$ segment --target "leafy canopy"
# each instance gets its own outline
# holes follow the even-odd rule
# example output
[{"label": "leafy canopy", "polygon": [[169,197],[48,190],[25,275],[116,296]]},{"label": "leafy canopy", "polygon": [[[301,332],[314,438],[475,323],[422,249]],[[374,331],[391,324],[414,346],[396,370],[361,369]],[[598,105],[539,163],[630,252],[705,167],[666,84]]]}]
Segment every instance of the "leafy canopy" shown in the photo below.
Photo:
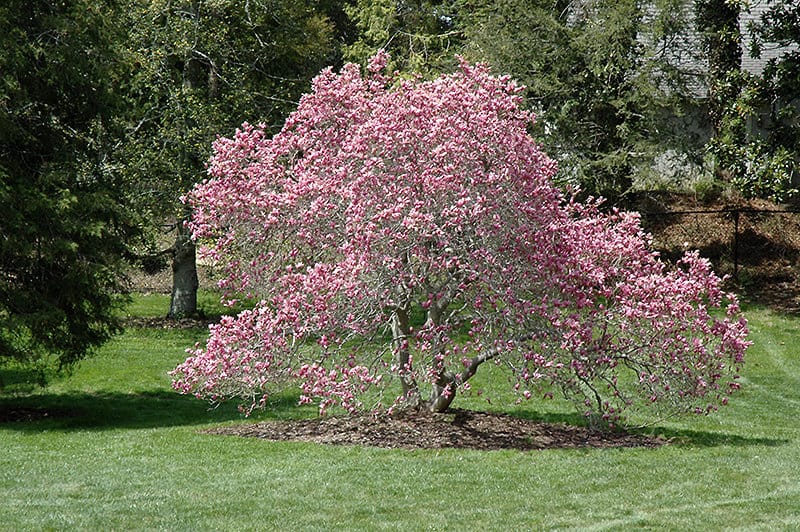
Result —
[{"label": "leafy canopy", "polygon": [[[506,77],[493,77],[487,66],[462,63],[458,72],[429,81],[396,79],[384,73],[388,55],[380,53],[370,62],[366,76],[350,63],[338,73],[323,70],[279,134],[269,138],[263,128],[246,124],[232,137],[216,141],[207,179],[186,197],[195,212],[190,227],[225,274],[220,284],[230,295],[246,294],[258,302],[255,307],[212,327],[210,339],[173,372],[175,389],[215,401],[242,396],[252,408],[285,385],[300,385],[303,401],[319,400],[322,411],[335,403],[349,410],[414,406],[443,411],[484,362],[491,360],[510,368],[513,386],[526,398],[541,388],[559,390],[595,419],[619,417],[625,409],[643,405],[704,412],[726,401],[746,348],[746,326],[733,295],[722,293],[719,279],[696,253],[687,254],[676,269],[667,270],[653,253],[634,213],[601,213],[596,202],[581,204],[565,196],[551,181],[557,168],[526,131],[534,116],[520,108],[522,88]],[[727,301],[725,312],[709,312]]]},{"label": "leafy canopy", "polygon": [[[746,196],[768,198],[775,201],[785,201],[797,198],[798,153],[800,155],[800,130],[798,126],[800,89],[800,6],[788,0],[769,0],[760,18],[749,25],[750,51],[753,56],[764,58],[765,68],[759,75],[747,76],[742,73],[741,91],[726,100],[727,106],[723,116],[724,134],[712,139],[711,151],[729,171],[732,184]],[[773,58],[763,57],[771,50]]]},{"label": "leafy canopy", "polygon": [[685,113],[691,100],[688,83],[691,78],[684,65],[688,51],[683,49],[688,22],[682,0],[655,0],[646,4],[632,0],[595,0],[591,2],[573,2],[566,0],[507,0],[503,2],[486,2],[482,0],[460,0],[461,16],[458,20],[465,33],[465,52],[468,57],[486,61],[499,71],[509,73],[526,85],[526,101],[540,114],[536,132],[550,154],[560,160],[558,180],[579,184],[584,191],[617,202],[634,186],[634,178],[647,173],[655,158],[670,148],[689,154],[699,147],[678,118]]},{"label": "leafy canopy", "polygon": [[218,132],[231,130],[244,119],[274,123],[276,131],[308,86],[310,79],[330,60],[333,28],[325,16],[307,2],[254,0],[245,3],[228,0],[205,1],[188,4],[163,1],[130,2],[123,19],[129,29],[121,55],[129,77],[124,82],[126,138],[117,154],[129,177],[131,194],[139,199],[144,210],[150,210],[155,224],[164,223],[164,219],[183,215],[177,198],[203,177],[211,143]]}]

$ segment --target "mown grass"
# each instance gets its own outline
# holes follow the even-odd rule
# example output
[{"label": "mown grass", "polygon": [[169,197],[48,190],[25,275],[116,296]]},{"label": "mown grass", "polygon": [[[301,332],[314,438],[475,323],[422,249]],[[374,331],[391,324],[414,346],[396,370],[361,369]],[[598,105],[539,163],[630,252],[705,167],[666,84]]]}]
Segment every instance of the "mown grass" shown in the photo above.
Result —
[{"label": "mown grass", "polygon": [[[534,452],[410,451],[266,441],[201,434],[202,427],[243,422],[233,404],[211,410],[202,402],[172,393],[166,373],[185,357],[184,348],[205,337],[205,331],[132,329],[103,348],[96,356],[83,362],[73,375],[35,393],[14,397],[0,396],[0,408],[42,407],[64,415],[36,421],[0,424],[0,530],[90,529],[239,530],[514,530],[563,528],[597,530],[663,529],[667,530],[800,529],[800,358],[796,349],[800,320],[756,308],[748,310],[753,339],[742,392],[716,415],[659,423],[650,430],[674,441],[658,449],[551,450]],[[535,401],[516,406],[507,404],[500,393],[491,404],[476,396],[459,398],[458,407],[499,409],[539,420],[578,422],[569,405]],[[294,407],[295,397],[287,396],[277,399],[261,418],[313,416],[313,409]],[[136,315],[164,313],[159,301],[138,297],[130,311]],[[480,374],[484,386],[503,383],[503,375],[492,371]]]}]

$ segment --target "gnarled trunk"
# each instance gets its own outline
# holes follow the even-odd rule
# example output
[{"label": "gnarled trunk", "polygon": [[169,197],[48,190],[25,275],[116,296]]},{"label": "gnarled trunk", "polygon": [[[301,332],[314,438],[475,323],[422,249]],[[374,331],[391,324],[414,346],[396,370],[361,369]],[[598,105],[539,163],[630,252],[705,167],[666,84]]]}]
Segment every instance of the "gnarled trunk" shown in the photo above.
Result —
[{"label": "gnarled trunk", "polygon": [[443,372],[433,385],[431,396],[427,404],[427,409],[433,413],[441,413],[447,410],[456,396],[457,386],[457,376],[450,372]]},{"label": "gnarled trunk", "polygon": [[[416,408],[423,407],[423,401],[420,395],[419,386],[411,374],[411,358],[409,340],[411,332],[407,307],[398,307],[393,312],[391,324],[393,336],[395,362],[399,369],[404,401],[406,406]],[[482,352],[471,359],[463,371],[456,373],[448,371],[443,367],[439,368],[438,376],[432,386],[430,397],[424,403],[424,408],[433,413],[441,413],[447,411],[455,398],[458,387],[473,377],[481,364],[498,356],[501,352],[497,347]],[[425,327],[435,327],[439,325],[443,312],[447,307],[447,299],[433,303],[429,308]],[[519,339],[523,341],[529,339],[531,335]]]},{"label": "gnarled trunk", "polygon": [[410,326],[408,312],[406,308],[396,308],[392,316],[392,320],[391,324],[393,337],[395,362],[397,364],[402,387],[403,398],[407,405],[415,408],[419,406],[420,398],[418,385],[411,374],[411,361],[409,344],[410,332]]},{"label": "gnarled trunk", "polygon": [[493,348],[484,351],[472,358],[464,370],[457,374],[442,370],[433,386],[432,394],[427,404],[428,410],[434,413],[446,412],[455,397],[458,386],[465,383],[475,375],[479,366],[485,362],[498,356],[501,351],[497,348]]}]

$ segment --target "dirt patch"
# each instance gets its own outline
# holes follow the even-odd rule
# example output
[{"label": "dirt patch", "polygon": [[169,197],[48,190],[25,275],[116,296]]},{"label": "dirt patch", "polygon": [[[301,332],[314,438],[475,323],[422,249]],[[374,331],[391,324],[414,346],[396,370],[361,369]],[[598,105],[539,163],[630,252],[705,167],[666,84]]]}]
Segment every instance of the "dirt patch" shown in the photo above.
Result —
[{"label": "dirt patch", "polygon": [[123,323],[126,328],[172,329],[189,329],[206,328],[211,324],[219,322],[219,316],[211,319],[189,318],[175,319],[167,317],[127,317]]},{"label": "dirt patch", "polygon": [[526,420],[503,414],[461,410],[454,410],[443,414],[401,414],[390,416],[363,416],[329,417],[290,421],[273,421],[208,429],[204,433],[259,438],[276,441],[298,441],[337,445],[365,446],[382,448],[427,449],[454,448],[480,450],[495,450],[512,449],[526,451],[546,449],[586,448],[659,447],[669,442],[665,440],[621,431],[604,432],[582,427]]},{"label": "dirt patch", "polygon": [[668,260],[676,260],[688,249],[698,249],[703,257],[710,259],[717,273],[728,276],[728,288],[738,293],[743,300],[759,304],[784,313],[800,313],[800,204],[779,205],[763,200],[723,197],[700,199],[689,196],[651,193],[641,196],[632,208],[641,212],[644,229],[652,234],[654,247]]}]

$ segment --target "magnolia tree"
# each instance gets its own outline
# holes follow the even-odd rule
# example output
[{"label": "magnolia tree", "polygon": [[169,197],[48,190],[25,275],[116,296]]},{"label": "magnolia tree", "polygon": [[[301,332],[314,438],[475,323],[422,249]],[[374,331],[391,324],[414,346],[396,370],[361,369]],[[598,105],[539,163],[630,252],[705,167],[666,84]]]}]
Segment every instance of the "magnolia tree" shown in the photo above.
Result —
[{"label": "magnolia tree", "polygon": [[322,411],[335,404],[350,410],[411,407],[445,411],[460,390],[467,390],[480,365],[490,361],[510,369],[512,386],[523,398],[560,391],[595,419],[616,419],[628,408],[644,405],[704,413],[727,401],[747,346],[747,329],[734,296],[721,291],[721,280],[696,253],[689,253],[671,270],[652,252],[635,213],[601,213],[598,202],[578,203],[551,184],[555,166],[525,130],[535,117],[521,108],[520,87],[505,77],[493,77],[486,66],[462,63],[459,72],[430,81],[400,79],[385,73],[386,55],[378,54],[364,74],[352,63],[338,72],[323,70],[279,134],[269,138],[261,127],[243,126],[233,137],[216,140],[208,178],[186,198],[194,213],[190,228],[206,244],[203,253],[221,267],[227,299],[243,295],[258,301],[253,308],[212,326],[208,344],[190,349],[190,357],[173,371],[175,389],[214,401],[240,397],[248,409],[264,404],[269,395],[288,386],[300,387],[302,402],[318,401]]}]

